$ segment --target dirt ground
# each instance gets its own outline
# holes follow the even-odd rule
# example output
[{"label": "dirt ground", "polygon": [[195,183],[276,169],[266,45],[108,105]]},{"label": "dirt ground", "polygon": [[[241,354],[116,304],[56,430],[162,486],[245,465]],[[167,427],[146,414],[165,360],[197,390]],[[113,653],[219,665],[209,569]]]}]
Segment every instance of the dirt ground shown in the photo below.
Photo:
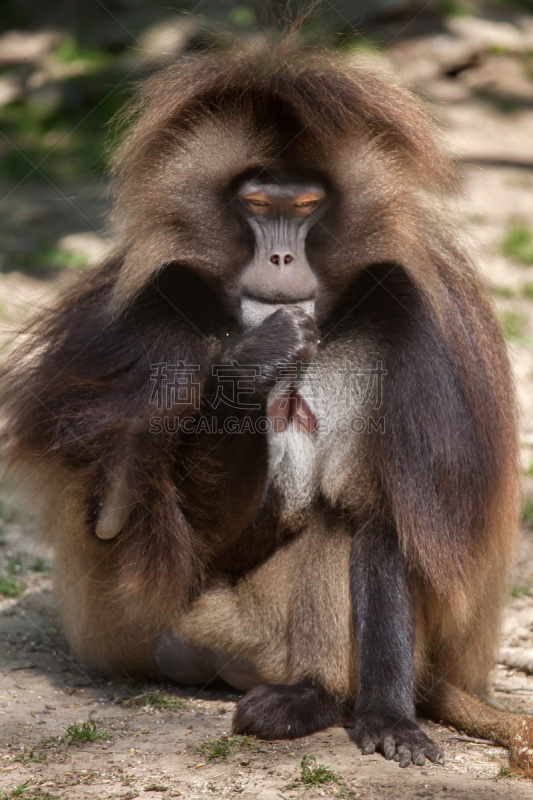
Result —
[{"label": "dirt ground", "polygon": [[[4,486],[0,535],[0,579],[8,580],[7,594],[0,594],[0,798],[109,798],[232,797],[270,799],[301,797],[355,797],[364,800],[406,800],[414,797],[462,800],[533,798],[533,784],[509,771],[506,750],[485,743],[464,740],[457,731],[424,722],[423,727],[443,748],[446,764],[402,769],[378,755],[362,757],[347,728],[338,727],[299,741],[267,743],[228,738],[237,693],[223,689],[203,690],[104,678],[84,670],[70,658],[55,615],[50,570],[51,554],[39,550],[23,507],[15,510],[8,486]],[[426,96],[434,114],[444,126],[463,176],[463,197],[458,211],[506,326],[522,409],[522,452],[525,493],[533,495],[533,293],[525,287],[533,280],[533,266],[522,263],[516,253],[502,254],[502,242],[514,224],[533,225],[533,18],[523,16],[511,23],[495,23],[476,31],[455,17],[443,30],[393,42],[388,55],[396,71]],[[27,181],[18,186],[0,186],[3,212],[0,225],[14,246],[25,247],[45,231],[66,247],[96,257],[104,243],[101,231],[105,203],[103,186],[55,186]],[[523,532],[522,547],[506,610],[500,661],[493,673],[492,698],[500,706],[533,713],[533,533],[530,510]],[[15,271],[0,276],[0,301],[4,342],[15,324],[34,306],[52,296],[63,278],[36,279]],[[311,756],[335,773],[339,781],[304,787],[290,784],[300,777],[303,756]]]}]

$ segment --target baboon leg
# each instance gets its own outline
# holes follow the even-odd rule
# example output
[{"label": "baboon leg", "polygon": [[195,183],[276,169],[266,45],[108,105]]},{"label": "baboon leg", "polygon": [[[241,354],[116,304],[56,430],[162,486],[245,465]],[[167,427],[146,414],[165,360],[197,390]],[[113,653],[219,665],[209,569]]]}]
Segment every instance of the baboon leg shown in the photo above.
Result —
[{"label": "baboon leg", "polygon": [[53,565],[56,573],[55,591],[67,638],[74,655],[80,662],[105,672],[117,672],[125,674],[143,674],[157,676],[158,672],[152,657],[155,645],[158,621],[149,615],[144,616],[137,604],[115,594],[115,576],[113,570],[101,563],[102,555],[101,548],[90,546],[74,553],[75,547],[63,549]]},{"label": "baboon leg", "polygon": [[193,660],[199,658],[209,665],[212,680],[218,677],[238,689],[247,689],[269,681],[282,681],[288,679],[288,620],[291,589],[290,577],[294,562],[291,545],[279,551],[263,565],[247,574],[235,584],[223,578],[216,578],[168,632],[162,636],[157,647],[156,658],[162,672],[171,679],[180,680],[184,667],[180,657],[186,647],[193,653]]},{"label": "baboon leg", "polygon": [[117,589],[120,583],[119,573],[123,555],[120,535],[112,541],[103,541],[88,530],[85,520],[84,486],[78,491],[74,486],[64,493],[63,502],[57,505],[54,517],[46,522],[53,529],[55,552],[53,572],[55,597],[63,622],[66,635],[73,653],[80,662],[105,672],[119,672],[125,674],[146,674],[155,676],[159,673],[152,659],[157,635],[164,622],[158,615],[164,612],[146,608],[144,604],[137,601],[133,591],[131,595]]},{"label": "baboon leg", "polygon": [[238,702],[233,724],[237,732],[253,734],[265,739],[295,738],[307,735],[341,721],[345,715],[349,699],[354,697],[356,684],[354,639],[352,631],[349,580],[349,557],[350,539],[341,526],[327,528],[321,521],[290,547],[293,588],[287,608],[287,659],[285,673],[276,681],[255,688]]},{"label": "baboon leg", "polygon": [[[166,644],[164,673],[170,676],[173,669],[170,641],[177,643],[176,653],[183,653],[183,643],[206,655],[220,677],[237,688],[253,688],[238,703],[234,723],[234,730],[254,734],[262,738],[295,738],[328,726],[342,719],[345,712],[344,702],[355,694],[355,663],[348,582],[349,538],[341,528],[327,531],[324,526],[316,526],[278,551],[268,561],[233,585],[220,579],[204,592],[177,624]],[[174,662],[177,675],[181,669],[177,655]],[[163,666],[159,648],[158,663]]]}]

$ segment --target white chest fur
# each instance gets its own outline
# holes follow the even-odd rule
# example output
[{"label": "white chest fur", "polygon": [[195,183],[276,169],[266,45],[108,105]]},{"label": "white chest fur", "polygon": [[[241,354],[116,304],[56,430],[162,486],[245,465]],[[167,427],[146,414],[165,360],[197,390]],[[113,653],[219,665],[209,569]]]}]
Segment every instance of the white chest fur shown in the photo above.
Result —
[{"label": "white chest fur", "polygon": [[[367,341],[359,340],[347,353],[346,342],[341,348],[329,347],[321,353],[297,383],[297,391],[316,419],[316,431],[307,433],[290,421],[283,430],[271,429],[268,434],[270,481],[290,513],[303,510],[319,492],[332,503],[344,503],[344,493],[359,494],[365,481],[360,479],[364,470],[366,446],[370,429],[375,429],[386,374],[382,364],[371,356],[372,349]],[[287,382],[273,390],[271,402],[286,388]]]}]

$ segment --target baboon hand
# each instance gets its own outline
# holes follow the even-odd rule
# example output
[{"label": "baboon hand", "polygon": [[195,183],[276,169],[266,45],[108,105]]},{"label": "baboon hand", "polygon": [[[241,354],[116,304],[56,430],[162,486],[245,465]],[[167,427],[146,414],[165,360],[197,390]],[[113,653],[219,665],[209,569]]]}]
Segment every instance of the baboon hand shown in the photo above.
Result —
[{"label": "baboon hand", "polygon": [[313,318],[298,306],[287,306],[277,310],[269,316],[260,324],[246,332],[223,356],[224,360],[229,359],[243,365],[256,365],[260,370],[263,383],[269,386],[274,385],[280,369],[292,364],[312,362],[316,355],[319,341],[319,333]]},{"label": "baboon hand", "polygon": [[383,754],[387,760],[397,760],[400,767],[407,767],[411,762],[419,766],[423,766],[427,757],[433,762],[444,764],[444,759],[442,753],[435,744],[419,727],[414,720],[405,717],[375,713],[376,714],[365,714],[356,720],[354,735],[355,740],[364,755],[373,753],[377,750]]},{"label": "baboon hand", "polygon": [[270,316],[256,329],[259,336],[266,342],[271,342],[272,355],[276,362],[287,363],[301,362],[306,363],[313,361],[316,355],[319,338],[319,333],[313,318],[306,313],[303,309],[297,306],[290,306],[279,309]]}]

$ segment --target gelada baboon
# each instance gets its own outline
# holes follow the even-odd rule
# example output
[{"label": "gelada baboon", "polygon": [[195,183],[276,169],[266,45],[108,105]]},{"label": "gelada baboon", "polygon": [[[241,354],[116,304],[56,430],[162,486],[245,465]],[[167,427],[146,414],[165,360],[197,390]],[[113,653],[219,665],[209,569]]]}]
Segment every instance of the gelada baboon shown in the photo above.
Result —
[{"label": "gelada baboon", "polygon": [[[149,80],[126,113],[132,123],[115,157],[117,245],[112,257],[82,279],[32,325],[7,374],[10,457],[42,498],[40,517],[56,550],[56,588],[68,637],[77,657],[101,669],[162,675],[182,681],[218,673],[239,687],[273,680],[252,690],[239,701],[234,727],[267,738],[301,736],[333,723],[349,704],[355,712],[355,739],[365,753],[378,749],[403,764],[443,758],[414,720],[416,692],[424,692],[436,717],[451,718],[460,704],[435,688],[449,685],[474,694],[485,691],[516,524],[516,422],[512,383],[504,343],[483,289],[440,209],[453,187],[452,171],[421,108],[408,93],[366,66],[321,52],[303,52],[286,43],[273,47],[190,58]],[[255,640],[232,612],[239,600],[256,612]]]}]

